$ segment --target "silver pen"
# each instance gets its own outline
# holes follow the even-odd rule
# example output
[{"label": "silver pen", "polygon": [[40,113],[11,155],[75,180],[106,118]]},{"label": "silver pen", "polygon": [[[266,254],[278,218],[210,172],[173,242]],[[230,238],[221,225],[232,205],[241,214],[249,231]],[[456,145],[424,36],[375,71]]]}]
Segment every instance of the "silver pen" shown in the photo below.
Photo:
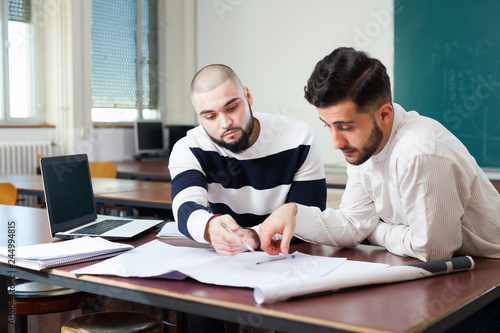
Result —
[{"label": "silver pen", "polygon": [[237,237],[240,239],[244,247],[245,246],[249,251],[254,252],[256,251],[245,241],[237,234],[230,229],[229,230],[228,226],[224,224],[226,223],[222,223],[222,225],[228,232]]},{"label": "silver pen", "polygon": [[295,255],[293,254],[291,255],[284,255],[272,258],[267,260],[261,261],[256,263],[257,265],[262,264],[268,263],[281,260],[287,259],[291,259],[295,258]]}]

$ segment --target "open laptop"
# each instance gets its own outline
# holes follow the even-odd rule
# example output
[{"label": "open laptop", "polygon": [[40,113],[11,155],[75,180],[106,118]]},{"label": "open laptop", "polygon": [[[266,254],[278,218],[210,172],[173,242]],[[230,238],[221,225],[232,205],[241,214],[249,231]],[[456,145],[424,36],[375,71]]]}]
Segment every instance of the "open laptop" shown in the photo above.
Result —
[{"label": "open laptop", "polygon": [[162,220],[127,219],[108,217],[104,219],[97,219],[97,215],[87,155],[82,153],[75,155],[70,155],[40,158],[40,163],[45,197],[50,228],[52,236],[64,239],[69,239],[86,236],[96,236],[113,240],[122,240],[130,238],[162,222]]}]

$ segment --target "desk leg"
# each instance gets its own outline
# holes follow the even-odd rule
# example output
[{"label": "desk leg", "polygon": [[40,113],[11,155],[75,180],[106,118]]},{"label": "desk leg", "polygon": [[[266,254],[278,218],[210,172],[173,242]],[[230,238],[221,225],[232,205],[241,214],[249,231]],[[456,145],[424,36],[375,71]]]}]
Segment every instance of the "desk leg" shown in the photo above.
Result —
[{"label": "desk leg", "polygon": [[8,281],[7,276],[1,275],[0,276],[0,290],[1,288],[0,295],[0,332],[3,333],[7,333],[8,331],[8,302],[7,285]]},{"label": "desk leg", "polygon": [[176,315],[177,325],[177,332],[182,333],[187,333],[187,320],[186,313],[178,311]]}]

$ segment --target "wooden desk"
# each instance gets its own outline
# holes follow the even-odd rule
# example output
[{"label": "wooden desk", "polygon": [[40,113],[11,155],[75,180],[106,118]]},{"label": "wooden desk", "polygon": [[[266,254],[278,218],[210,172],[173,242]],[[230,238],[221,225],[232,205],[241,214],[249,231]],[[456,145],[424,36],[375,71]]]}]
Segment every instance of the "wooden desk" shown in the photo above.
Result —
[{"label": "wooden desk", "polygon": [[[96,203],[110,203],[119,205],[139,207],[144,207],[156,209],[171,209],[171,182],[155,182],[127,179],[101,178],[93,178],[92,182]],[[20,194],[43,196],[43,187],[40,175],[10,175],[8,176],[0,176],[0,182],[12,182],[17,188]],[[342,190],[334,189],[328,189],[327,206],[333,208],[337,208],[340,202]]]},{"label": "wooden desk", "polygon": [[[20,278],[47,283],[183,312],[192,313],[247,325],[289,332],[417,332],[441,332],[492,301],[500,297],[500,260],[475,258],[476,265],[473,270],[407,282],[348,289],[329,294],[298,298],[276,304],[256,305],[253,299],[252,289],[224,287],[200,283],[191,279],[179,281],[174,280],[127,278],[104,276],[74,276],[70,271],[91,264],[86,263],[45,270],[39,272],[0,264],[1,284],[5,283],[6,276],[14,275]],[[292,249],[317,255],[343,257],[353,260],[387,263],[393,265],[415,263],[419,260],[396,256],[379,247],[362,246],[352,249],[347,249],[308,244],[294,245]],[[30,232],[39,232],[34,226],[46,224],[46,211],[33,208],[0,205],[1,226],[11,219],[33,222]],[[6,293],[0,295],[0,316],[2,327],[6,327]],[[162,240],[170,244],[181,246],[204,246],[188,240]],[[137,246],[156,238],[152,232],[131,242]]]},{"label": "wooden desk", "polygon": [[[167,181],[171,180],[170,174],[168,168],[168,161],[164,160],[160,161],[142,161],[129,160],[116,162],[118,170],[118,178],[144,180]],[[330,168],[325,171],[326,184],[328,188],[344,189],[347,181],[347,175],[339,169],[335,171],[330,171]],[[496,189],[500,192],[500,181],[497,179],[491,179],[492,183]]]},{"label": "wooden desk", "polygon": [[[100,204],[105,203],[110,203],[128,206],[167,209],[171,209],[171,182],[155,182],[125,179],[107,178],[92,178],[92,185],[96,203]],[[33,195],[43,197],[44,194],[42,180],[40,175],[9,175],[7,176],[0,176],[0,182],[12,182],[17,188],[19,194]]]},{"label": "wooden desk", "polygon": [[145,180],[156,181],[170,181],[171,179],[168,167],[168,160],[148,161],[143,161],[128,160],[124,161],[113,162],[116,164],[118,173],[118,178],[131,179]]},{"label": "wooden desk", "polygon": [[171,183],[164,183],[164,185],[156,188],[155,187],[131,190],[108,193],[102,193],[96,196],[96,203],[110,203],[119,205],[157,209],[163,209],[170,210],[172,209],[171,190]]},{"label": "wooden desk", "polygon": [[[158,161],[143,161],[128,160],[124,161],[113,162],[117,165],[118,173],[118,178],[131,179],[163,181],[170,181],[171,179],[168,167],[168,161],[164,160]],[[344,189],[347,181],[347,175],[343,172],[338,171],[336,172],[329,172],[327,171],[325,175],[327,184],[327,187],[332,188]]]}]

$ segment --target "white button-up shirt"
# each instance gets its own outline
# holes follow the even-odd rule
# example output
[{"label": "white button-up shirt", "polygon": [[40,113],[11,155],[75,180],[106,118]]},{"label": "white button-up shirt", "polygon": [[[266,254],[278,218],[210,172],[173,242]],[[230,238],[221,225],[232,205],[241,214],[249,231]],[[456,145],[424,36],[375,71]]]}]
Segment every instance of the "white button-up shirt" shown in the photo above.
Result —
[{"label": "white button-up shirt", "polygon": [[394,103],[394,122],[390,138],[383,150],[361,165],[348,165],[348,180],[339,210],[327,209],[322,212],[318,209],[298,205],[295,234],[306,240],[336,246],[355,246],[366,238],[373,244],[382,246],[395,254],[414,257],[424,261],[448,258],[455,254],[500,258],[500,195],[462,143],[441,124],[414,111],[407,112],[400,106]]}]

